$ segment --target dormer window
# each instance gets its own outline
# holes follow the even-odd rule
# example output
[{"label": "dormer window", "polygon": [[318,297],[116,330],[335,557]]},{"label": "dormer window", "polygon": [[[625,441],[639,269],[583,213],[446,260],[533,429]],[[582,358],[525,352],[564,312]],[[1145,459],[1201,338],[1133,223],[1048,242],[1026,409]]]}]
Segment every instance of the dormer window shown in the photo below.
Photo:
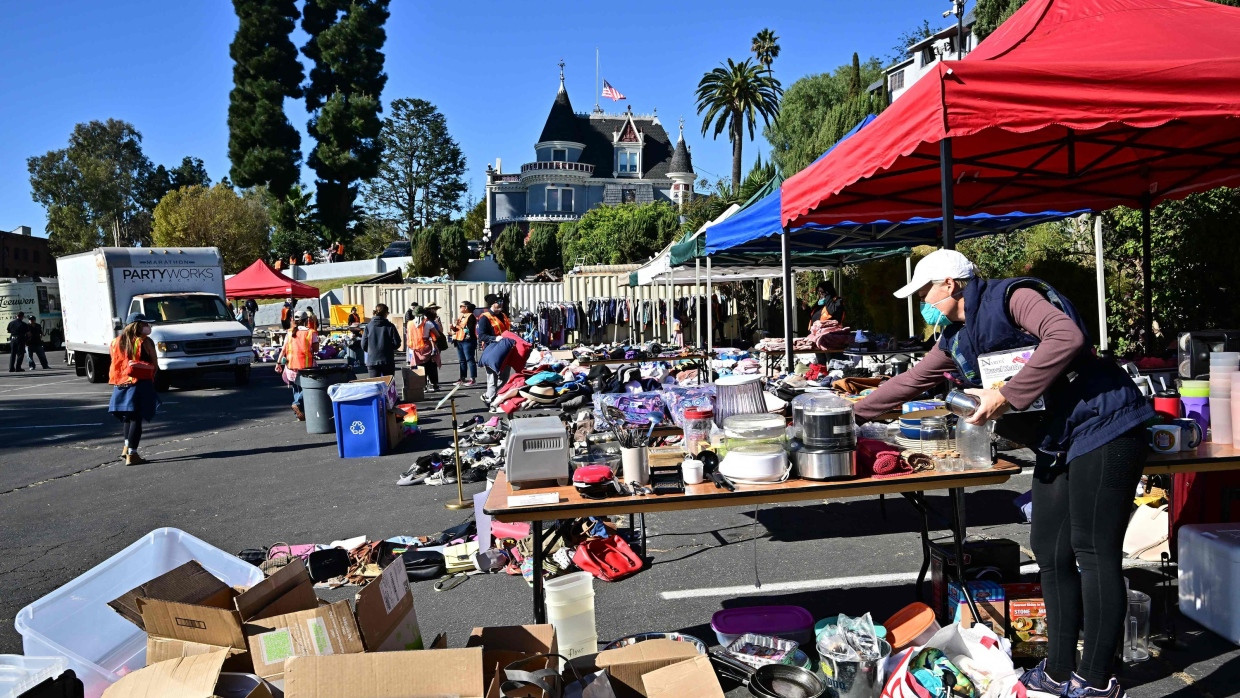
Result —
[{"label": "dormer window", "polygon": [[617,173],[629,176],[636,176],[640,174],[640,162],[639,151],[635,149],[617,149]]},{"label": "dormer window", "polygon": [[567,161],[567,149],[560,148],[556,148],[552,150],[552,161],[563,162]]}]

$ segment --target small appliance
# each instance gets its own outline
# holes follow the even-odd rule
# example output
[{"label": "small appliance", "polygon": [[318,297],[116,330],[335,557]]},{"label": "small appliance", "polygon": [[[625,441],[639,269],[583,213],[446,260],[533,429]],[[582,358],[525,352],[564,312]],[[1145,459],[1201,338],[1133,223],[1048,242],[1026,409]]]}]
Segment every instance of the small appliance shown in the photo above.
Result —
[{"label": "small appliance", "polygon": [[505,469],[508,480],[513,489],[531,486],[535,483],[545,484],[551,480],[562,486],[569,482],[569,441],[563,422],[557,417],[547,416],[510,420],[510,429],[505,444],[506,465]]}]

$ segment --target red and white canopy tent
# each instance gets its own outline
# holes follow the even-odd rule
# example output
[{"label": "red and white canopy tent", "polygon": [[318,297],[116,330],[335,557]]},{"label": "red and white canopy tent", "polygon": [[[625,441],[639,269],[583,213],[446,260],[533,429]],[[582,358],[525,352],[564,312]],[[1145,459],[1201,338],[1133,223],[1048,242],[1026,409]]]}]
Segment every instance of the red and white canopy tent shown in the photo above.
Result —
[{"label": "red and white canopy tent", "polygon": [[781,214],[786,229],[817,223],[942,216],[944,246],[954,246],[954,215],[1029,210],[1103,209],[1121,205],[1139,207],[1145,212],[1144,278],[1147,338],[1150,325],[1149,206],[1220,186],[1240,186],[1240,9],[1200,0],[1031,0],[965,59],[941,62],[860,133],[784,183]]},{"label": "red and white canopy tent", "polygon": [[242,271],[225,281],[225,291],[228,298],[317,298],[321,297],[319,289],[287,277],[275,270],[264,260],[259,259]]}]

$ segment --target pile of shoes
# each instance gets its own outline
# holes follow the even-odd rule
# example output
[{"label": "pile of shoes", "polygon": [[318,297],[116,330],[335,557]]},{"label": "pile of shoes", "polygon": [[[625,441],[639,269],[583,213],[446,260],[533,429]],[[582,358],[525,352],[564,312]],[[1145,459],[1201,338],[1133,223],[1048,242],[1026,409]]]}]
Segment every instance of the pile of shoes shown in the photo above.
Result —
[{"label": "pile of shoes", "polygon": [[[489,471],[502,468],[504,464],[504,443],[508,430],[507,423],[496,417],[484,422],[477,417],[465,423],[458,433],[461,464],[461,477],[464,484],[484,481]],[[450,446],[439,451],[421,455],[398,478],[397,485],[453,485],[457,483],[456,470],[456,447]]]}]

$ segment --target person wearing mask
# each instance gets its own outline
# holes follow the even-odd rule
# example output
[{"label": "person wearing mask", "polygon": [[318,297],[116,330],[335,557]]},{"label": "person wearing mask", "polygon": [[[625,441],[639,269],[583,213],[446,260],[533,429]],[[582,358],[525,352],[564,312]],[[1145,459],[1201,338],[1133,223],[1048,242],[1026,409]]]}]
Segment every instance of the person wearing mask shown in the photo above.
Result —
[{"label": "person wearing mask", "polygon": [[428,393],[439,390],[439,368],[442,364],[440,345],[444,342],[442,329],[437,314],[438,306],[432,305],[423,308],[421,316],[409,322],[406,329],[407,345],[407,358],[410,365],[422,367],[426,373]]},{"label": "person wearing mask", "polygon": [[285,330],[289,330],[294,317],[295,303],[294,299],[288,298],[281,308],[280,320],[281,328]]},{"label": "person wearing mask", "polygon": [[284,345],[277,356],[275,369],[293,389],[293,394],[291,408],[299,421],[305,421],[304,404],[304,393],[300,381],[300,372],[304,369],[313,368],[316,363],[316,354],[320,341],[317,333],[304,325],[308,315],[304,312],[298,315],[296,324],[291,328]]},{"label": "person wearing mask", "polygon": [[480,343],[483,350],[491,343],[495,341],[506,331],[511,330],[511,320],[503,311],[502,304],[497,298],[490,306],[488,311],[484,312],[479,319],[477,328]]},{"label": "person wearing mask", "polygon": [[347,320],[346,324],[351,325],[357,325],[361,323],[361,317],[356,306],[353,306],[350,310]]},{"label": "person wearing mask", "polygon": [[16,318],[8,323],[7,330],[9,336],[10,356],[10,365],[9,372],[23,372],[22,363],[25,353],[25,342],[28,329],[24,312],[19,312]]},{"label": "person wearing mask", "polygon": [[396,327],[387,318],[389,310],[387,305],[382,303],[375,306],[373,316],[363,331],[363,344],[369,377],[392,376],[395,371],[395,352],[401,345],[400,335]]},{"label": "person wearing mask", "polygon": [[476,353],[477,349],[477,319],[474,313],[476,308],[472,302],[464,301],[459,305],[459,313],[451,327],[453,339],[456,345],[460,369],[460,377],[456,383],[458,385],[472,386],[476,383],[477,371]]},{"label": "person wearing mask", "polygon": [[36,316],[32,315],[29,318],[29,324],[27,330],[26,343],[30,370],[35,369],[35,359],[37,354],[42,369],[46,370],[49,368],[44,348],[43,333],[43,328],[37,321]]},{"label": "person wearing mask", "polygon": [[845,321],[845,309],[843,299],[838,295],[834,286],[831,282],[825,280],[816,285],[816,299],[813,307],[810,312],[810,319],[808,324],[811,332],[815,322],[833,320],[843,325]]},{"label": "person wearing mask", "polygon": [[154,381],[155,374],[158,369],[154,344],[149,338],[151,331],[150,319],[139,313],[130,313],[121,334],[111,342],[110,353],[109,383],[114,386],[108,409],[111,414],[123,423],[124,444],[122,450],[122,457],[128,467],[149,462],[138,454],[142,432],[142,423],[153,419],[158,402]]},{"label": "person wearing mask", "polygon": [[[955,250],[937,250],[918,262],[912,281],[894,294],[901,299],[916,293],[922,301],[922,317],[940,337],[935,347],[913,369],[890,380],[856,404],[857,421],[871,420],[934,387],[951,371],[981,403],[968,422],[980,425],[994,419],[997,434],[1035,448],[1031,545],[1039,566],[1049,628],[1047,658],[1020,678],[1026,689],[1070,698],[1118,698],[1125,695],[1111,672],[1127,611],[1121,547],[1133,498],[1147,454],[1145,423],[1156,416],[1129,376],[1112,361],[1096,356],[1088,340],[1088,330],[1073,305],[1046,282],[1033,278],[979,279],[971,262]],[[1036,345],[1022,370],[998,389],[980,384],[978,356]],[[1045,403],[1044,410],[1004,414],[1029,408],[1039,396]],[[1084,644],[1079,663],[1076,656],[1078,636],[1083,630]]]}]

